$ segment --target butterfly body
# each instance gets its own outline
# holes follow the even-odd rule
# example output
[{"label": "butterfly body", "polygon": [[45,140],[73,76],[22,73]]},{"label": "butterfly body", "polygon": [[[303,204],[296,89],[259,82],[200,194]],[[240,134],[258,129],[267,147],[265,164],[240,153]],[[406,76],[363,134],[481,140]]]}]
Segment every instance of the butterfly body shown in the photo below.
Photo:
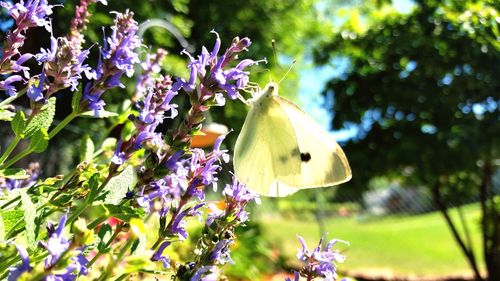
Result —
[{"label": "butterfly body", "polygon": [[257,193],[268,196],[286,196],[302,189],[337,185],[351,179],[351,171],[344,153],[340,147],[330,135],[301,109],[291,102],[278,95],[276,83],[269,83],[261,93],[253,102],[235,146],[234,163],[235,173],[238,179]]}]

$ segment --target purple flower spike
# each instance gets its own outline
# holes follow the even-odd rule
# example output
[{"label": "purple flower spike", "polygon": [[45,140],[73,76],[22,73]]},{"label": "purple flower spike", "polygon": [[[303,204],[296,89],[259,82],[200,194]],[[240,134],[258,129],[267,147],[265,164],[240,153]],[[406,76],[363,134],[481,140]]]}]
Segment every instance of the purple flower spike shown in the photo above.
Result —
[{"label": "purple flower spike", "polygon": [[31,270],[30,262],[28,253],[25,248],[20,245],[17,244],[12,242],[12,244],[14,244],[18,251],[21,259],[21,264],[16,267],[13,267],[9,269],[9,274],[7,280],[9,281],[13,281],[18,280],[22,273],[26,272]]},{"label": "purple flower spike", "polygon": [[230,246],[235,243],[234,242],[233,240],[229,239],[223,239],[217,243],[214,249],[211,253],[210,255],[210,259],[216,264],[222,265],[227,263],[232,264],[233,262],[230,255]]},{"label": "purple flower spike", "polygon": [[204,266],[199,269],[196,272],[190,279],[190,281],[217,281],[218,279],[219,274],[218,269],[216,266]]},{"label": "purple flower spike", "polygon": [[39,77],[39,81],[37,86],[33,85],[29,88],[27,92],[27,96],[33,101],[35,102],[39,102],[44,100],[44,96],[43,94],[46,77],[45,72],[42,71],[42,72]]},{"label": "purple flower spike", "polygon": [[[305,266],[300,270],[300,274],[308,278],[321,277],[327,281],[333,281],[337,280],[336,266],[335,262],[342,262],[345,260],[345,256],[341,255],[338,250],[333,250],[332,246],[336,243],[342,240],[331,240],[327,245],[323,251],[322,248],[323,237],[320,241],[317,247],[311,251],[307,248],[305,241],[302,237],[298,236],[300,242],[302,247],[297,254],[297,258],[302,261],[306,262]],[[297,273],[296,271],[295,280],[298,280]]]},{"label": "purple flower spike", "polygon": [[168,247],[171,243],[167,241],[166,241],[162,243],[153,255],[152,258],[153,261],[162,261],[164,268],[169,268],[170,266],[170,261],[167,257],[163,256],[163,251],[164,251],[166,247]]},{"label": "purple flower spike", "polygon": [[17,28],[23,30],[30,28],[30,27],[41,26],[45,27],[47,31],[51,32],[51,23],[47,16],[51,15],[52,11],[53,5],[48,5],[48,0],[29,0],[25,2],[24,0],[20,0],[20,2],[15,4],[8,2],[0,2],[0,6],[1,6],[7,9],[12,17],[16,22]]},{"label": "purple flower spike", "polygon": [[12,85],[11,84],[16,82],[23,81],[23,79],[21,76],[17,75],[13,75],[2,81],[0,81],[0,89],[6,91],[9,96],[13,96],[16,95],[16,88]]}]

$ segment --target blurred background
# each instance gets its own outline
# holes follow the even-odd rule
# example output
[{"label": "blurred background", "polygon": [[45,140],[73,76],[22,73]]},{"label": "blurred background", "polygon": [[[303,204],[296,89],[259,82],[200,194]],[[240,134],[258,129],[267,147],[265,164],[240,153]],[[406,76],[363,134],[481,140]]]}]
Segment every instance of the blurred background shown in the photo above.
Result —
[{"label": "blurred background", "polygon": [[[295,234],[303,235],[311,249],[321,237],[350,241],[350,246],[339,246],[348,259],[338,267],[341,275],[362,280],[478,280],[500,280],[500,109],[500,1],[446,0],[441,1],[405,0],[252,0],[248,1],[156,0],[110,0],[108,6],[96,5],[87,32],[87,46],[94,48],[91,66],[96,64],[97,47],[112,21],[109,11],[133,10],[145,44],[152,52],[160,47],[170,52],[162,64],[162,72],[187,78],[186,57],[178,54],[184,49],[198,53],[203,45],[211,50],[215,37],[209,31],[217,30],[225,48],[235,36],[251,38],[253,44],[243,56],[257,60],[267,58],[270,63],[253,68],[252,80],[263,87],[271,78],[279,80],[296,59],[293,68],[280,85],[280,94],[294,101],[333,134],[344,149],[353,171],[353,180],[338,187],[300,191],[292,196],[280,199],[264,199],[261,205],[253,207],[250,225],[240,233],[232,254],[235,264],[226,271],[231,280],[284,280],[282,274],[300,266],[295,257],[299,244]],[[45,176],[64,173],[79,160],[74,143],[86,132],[96,141],[114,133],[98,131],[110,120],[78,119],[51,144],[52,153],[47,153],[42,160]],[[246,115],[245,105],[238,101],[229,101],[225,107],[212,110],[208,120],[235,129],[224,143],[231,150]],[[66,34],[77,0],[48,2],[64,4],[64,8],[56,8],[53,23],[55,35]],[[110,111],[120,111],[123,102],[133,95],[133,78],[126,90],[117,90],[106,99]],[[49,45],[49,35],[29,36],[25,47],[34,52]],[[58,99],[58,120],[69,114],[71,95],[62,93]],[[2,12],[0,29],[5,32],[12,24]],[[276,41],[276,61],[270,42]],[[167,123],[164,128],[167,132],[176,123]],[[186,101],[178,100],[180,107],[187,106]]]}]

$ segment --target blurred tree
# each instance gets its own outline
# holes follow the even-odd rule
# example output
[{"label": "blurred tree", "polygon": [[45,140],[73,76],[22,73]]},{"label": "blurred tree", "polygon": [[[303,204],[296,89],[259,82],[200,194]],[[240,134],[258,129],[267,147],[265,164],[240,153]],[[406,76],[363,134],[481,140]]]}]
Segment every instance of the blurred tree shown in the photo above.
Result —
[{"label": "blurred tree", "polygon": [[319,63],[327,63],[340,56],[349,58],[349,68],[341,77],[329,81],[324,91],[325,95],[334,92],[334,110],[338,113],[332,121],[333,127],[358,126],[358,135],[347,144],[345,149],[353,169],[352,186],[365,187],[371,178],[387,175],[400,178],[408,183],[428,186],[433,194],[436,207],[441,211],[455,238],[470,264],[478,280],[482,279],[466,226],[464,232],[460,232],[456,222],[451,220],[448,209],[459,199],[475,197],[479,199],[482,212],[483,251],[489,280],[500,280],[500,202],[493,189],[492,176],[498,171],[500,120],[500,79],[500,18],[498,1],[433,1],[416,0],[410,13],[398,13],[388,1],[371,1],[347,11],[348,18],[337,31],[314,55]]}]

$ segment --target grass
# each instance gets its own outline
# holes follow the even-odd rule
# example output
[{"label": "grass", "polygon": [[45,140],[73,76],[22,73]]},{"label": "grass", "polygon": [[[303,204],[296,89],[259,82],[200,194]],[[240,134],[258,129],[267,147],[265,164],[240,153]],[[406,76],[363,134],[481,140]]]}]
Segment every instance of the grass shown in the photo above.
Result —
[{"label": "grass", "polygon": [[[340,271],[370,273],[379,275],[408,276],[445,276],[470,275],[471,271],[465,258],[453,238],[449,229],[440,213],[435,212],[421,215],[389,217],[362,221],[356,218],[328,218],[325,223],[328,234],[328,239],[336,238],[348,241],[352,244],[348,247],[340,246],[347,259],[344,263],[339,265]],[[271,243],[280,248],[282,252],[289,260],[294,260],[299,244],[294,234],[299,234],[305,238],[310,249],[316,246],[320,237],[318,224],[313,220],[266,218],[262,217],[261,221],[264,226],[265,237]],[[481,244],[479,227],[480,211],[478,205],[470,205],[463,208],[470,230],[476,256],[480,258],[480,264],[482,264]],[[451,210],[452,217],[458,223],[458,214],[456,210]]]}]

